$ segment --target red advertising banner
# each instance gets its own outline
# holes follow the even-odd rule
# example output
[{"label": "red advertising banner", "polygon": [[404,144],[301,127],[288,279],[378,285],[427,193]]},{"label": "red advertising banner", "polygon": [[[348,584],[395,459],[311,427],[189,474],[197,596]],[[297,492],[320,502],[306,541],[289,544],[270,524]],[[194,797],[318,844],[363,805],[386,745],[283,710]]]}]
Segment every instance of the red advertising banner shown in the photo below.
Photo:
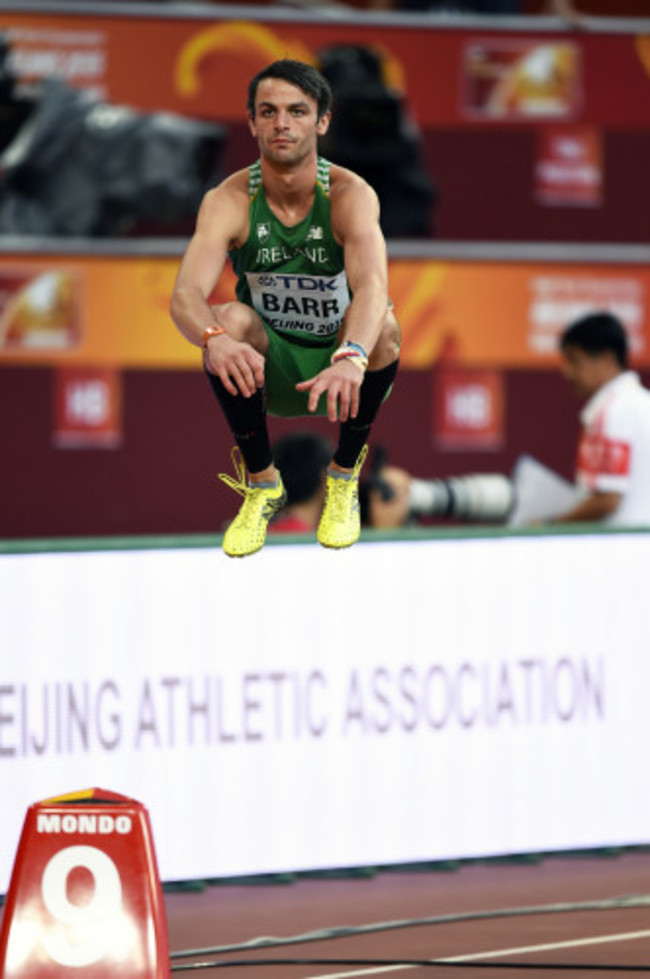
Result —
[{"label": "red advertising banner", "polygon": [[54,430],[54,445],[60,448],[118,448],[122,440],[122,389],[120,372],[112,368],[75,367],[64,366],[57,369],[55,373]]},{"label": "red advertising banner", "polygon": [[581,126],[553,126],[540,129],[538,141],[538,158],[535,171],[537,199],[545,205],[598,207],[602,201],[603,175],[603,158],[601,133],[597,128]]},{"label": "red advertising banner", "polygon": [[477,370],[443,367],[436,374],[434,389],[433,433],[435,443],[443,449],[474,450],[490,450],[500,448],[504,439],[504,387],[502,374],[495,370]]},{"label": "red advertising banner", "polygon": [[[115,102],[150,111],[163,109],[226,122],[243,119],[248,81],[259,69],[276,58],[293,57],[317,64],[323,50],[340,44],[372,47],[381,57],[386,85],[403,93],[413,116],[420,127],[483,126],[563,120],[622,129],[650,124],[650,37],[627,34],[540,32],[432,28],[378,23],[368,18],[324,23],[298,17],[291,21],[175,17],[79,16],[75,14],[11,13],[2,18],[12,49],[12,64],[23,84],[52,73]],[[147,72],[132,71],[147,51]]]}]

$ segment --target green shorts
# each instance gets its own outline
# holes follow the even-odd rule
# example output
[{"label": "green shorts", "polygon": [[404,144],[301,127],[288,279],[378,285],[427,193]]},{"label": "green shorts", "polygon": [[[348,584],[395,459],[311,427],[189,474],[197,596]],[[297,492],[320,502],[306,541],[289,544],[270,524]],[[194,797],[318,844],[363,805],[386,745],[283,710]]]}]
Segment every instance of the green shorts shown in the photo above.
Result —
[{"label": "green shorts", "polygon": [[329,366],[333,352],[337,349],[339,342],[337,334],[328,342],[315,345],[311,345],[285,337],[264,323],[269,342],[265,365],[265,385],[267,401],[267,409],[270,414],[285,417],[297,417],[311,415],[327,415],[327,401],[325,395],[321,396],[317,409],[312,413],[307,410],[309,392],[296,391],[295,384],[310,379]]}]

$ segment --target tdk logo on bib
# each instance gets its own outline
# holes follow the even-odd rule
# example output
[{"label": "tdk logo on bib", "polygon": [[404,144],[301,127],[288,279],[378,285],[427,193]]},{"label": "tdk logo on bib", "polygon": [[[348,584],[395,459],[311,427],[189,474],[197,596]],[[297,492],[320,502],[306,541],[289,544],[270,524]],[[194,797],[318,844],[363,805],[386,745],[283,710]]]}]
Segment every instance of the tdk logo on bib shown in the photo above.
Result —
[{"label": "tdk logo on bib", "polygon": [[291,274],[274,274],[262,273],[257,276],[257,282],[260,287],[274,289],[278,287],[294,292],[298,290],[328,292],[337,292],[339,285],[339,276],[328,277]]},{"label": "tdk logo on bib", "polygon": [[327,276],[296,274],[246,273],[254,308],[266,323],[276,329],[304,335],[328,337],[337,333],[342,323],[344,313],[349,303],[349,295],[345,273],[341,272],[335,276]]}]

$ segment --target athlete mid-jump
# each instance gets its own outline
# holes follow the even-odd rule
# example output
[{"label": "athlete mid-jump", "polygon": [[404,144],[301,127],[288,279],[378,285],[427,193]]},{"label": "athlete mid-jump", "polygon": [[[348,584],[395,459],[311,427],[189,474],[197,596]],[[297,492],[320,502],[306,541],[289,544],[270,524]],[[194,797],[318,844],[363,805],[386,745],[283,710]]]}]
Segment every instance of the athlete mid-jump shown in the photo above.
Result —
[{"label": "athlete mid-jump", "polygon": [[[399,328],[388,299],[386,246],[380,227],[377,195],[362,178],[317,156],[317,138],[328,130],[332,95],[326,80],[310,65],[284,59],[267,66],[250,82],[247,107],[250,129],[259,144],[260,160],[232,175],[204,196],[195,231],[180,266],[171,302],[171,318],[188,341],[203,349],[205,369],[239,450],[232,450],[237,479],[225,475],[224,481],[244,497],[240,510],[224,535],[223,548],[231,556],[245,556],[263,547],[269,518],[283,505],[285,494],[280,474],[273,464],[266,413],[285,416],[323,414],[340,423],[338,444],[328,471],[326,500],[316,536],[323,546],[338,548],[352,545],[359,537],[358,476],[365,456],[370,428],[398,370]],[[222,273],[228,256],[237,275],[236,300],[212,307],[208,300]]]}]

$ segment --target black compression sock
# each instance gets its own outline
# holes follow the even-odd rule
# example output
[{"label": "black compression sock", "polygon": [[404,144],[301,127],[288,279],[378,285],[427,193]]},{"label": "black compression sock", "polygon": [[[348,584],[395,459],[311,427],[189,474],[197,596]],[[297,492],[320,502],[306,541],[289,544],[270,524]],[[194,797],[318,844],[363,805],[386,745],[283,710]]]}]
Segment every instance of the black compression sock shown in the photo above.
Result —
[{"label": "black compression sock", "polygon": [[205,371],[235,440],[241,452],[248,471],[255,473],[260,472],[272,464],[272,455],[266,419],[265,391],[259,388],[251,397],[247,398],[240,394],[231,395],[217,376]]},{"label": "black compression sock", "polygon": [[339,443],[333,458],[336,464],[347,469],[353,468],[362,449],[368,440],[371,428],[381,405],[395,378],[400,361],[396,361],[379,370],[366,372],[361,388],[359,410],[356,418],[350,419],[340,425]]}]

